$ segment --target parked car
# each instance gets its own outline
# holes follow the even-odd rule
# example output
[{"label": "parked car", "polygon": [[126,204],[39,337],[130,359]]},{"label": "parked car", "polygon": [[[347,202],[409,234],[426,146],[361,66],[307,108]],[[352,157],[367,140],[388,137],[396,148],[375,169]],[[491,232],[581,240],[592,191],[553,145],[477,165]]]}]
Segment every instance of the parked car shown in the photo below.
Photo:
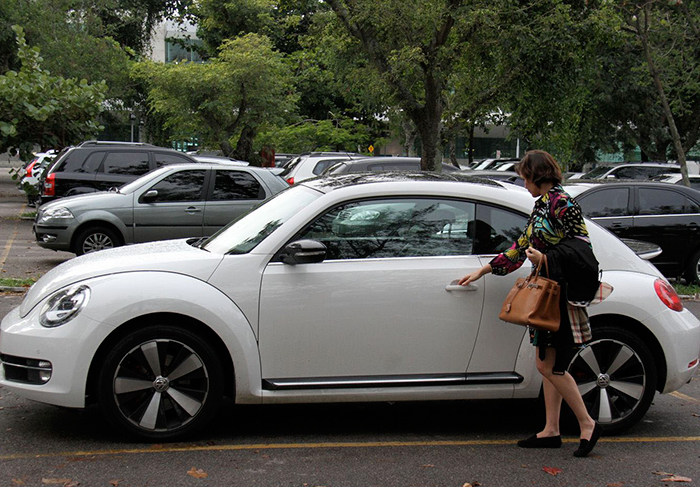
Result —
[{"label": "parked car", "polygon": [[467,170],[461,172],[476,177],[483,177],[494,180],[504,182],[511,183],[519,186],[524,187],[524,180],[514,171],[486,170]]},{"label": "parked car", "polygon": [[[421,158],[415,157],[373,157],[370,158],[340,161],[329,167],[320,174],[325,175],[336,175],[363,172],[409,171],[421,171]],[[446,173],[458,171],[461,170],[450,164],[442,163],[442,171]]]},{"label": "parked car", "polygon": [[198,162],[221,164],[243,166],[248,166],[249,162],[239,160],[223,156],[205,155],[192,155],[193,159]]},{"label": "parked car", "polygon": [[[663,182],[665,183],[683,185],[682,176],[679,172],[675,174],[664,174],[654,177],[653,181]],[[696,174],[689,174],[688,176],[691,188],[698,190],[700,190],[700,175]]]},{"label": "parked car", "polygon": [[20,181],[21,185],[21,189],[27,196],[29,206],[34,206],[40,201],[41,187],[41,180],[44,173],[56,156],[56,152],[52,150],[44,153],[36,153],[34,157],[24,166],[24,174]]},{"label": "parked car", "polygon": [[[628,164],[606,165],[600,165],[587,173],[576,179],[590,180],[595,179],[650,180],[659,174],[671,173],[680,173],[680,165],[668,163],[630,163]],[[696,174],[699,172],[697,164],[690,164],[688,167],[689,172]]]},{"label": "parked car", "polygon": [[630,238],[653,243],[661,247],[662,253],[650,261],[667,277],[683,276],[690,281],[700,282],[700,192],[683,186],[649,182],[616,182],[607,184],[567,184],[566,189],[579,203],[585,215],[608,229],[620,238]]},{"label": "parked car", "polygon": [[46,173],[43,179],[41,200],[42,204],[61,197],[107,190],[113,187],[118,187],[162,166],[178,163],[192,163],[196,161],[186,154],[169,149],[141,143],[98,141],[87,141],[77,146],[64,149],[57,157]]},{"label": "parked car", "polygon": [[[325,402],[538,398],[542,379],[536,369],[535,352],[525,328],[497,320],[502,301],[516,279],[530,272],[528,264],[506,277],[489,275],[469,286],[456,285],[457,280],[508,247],[524,226],[535,200],[517,186],[456,174],[403,173],[347,174],[309,180],[286,189],[202,243],[198,238],[156,242],[107,250],[64,262],[38,280],[0,325],[2,367],[0,386],[16,395],[59,406],[80,408],[96,402],[108,421],[123,431],[149,441],[174,440],[200,431],[213,421],[225,395],[242,404]],[[611,433],[632,426],[644,416],[657,390],[666,394],[682,387],[697,372],[700,349],[700,323],[683,305],[659,271],[598,225],[589,221],[590,236],[606,282],[615,288],[606,301],[590,309],[594,341],[577,352],[569,367],[593,416]]]},{"label": "parked car", "polygon": [[365,156],[353,153],[331,152],[314,152],[306,154],[302,154],[288,162],[284,167],[283,171],[279,173],[290,185],[318,176],[327,168],[341,161],[364,158]]},{"label": "parked car", "polygon": [[469,169],[478,170],[492,170],[497,166],[506,163],[511,163],[516,164],[521,160],[517,158],[488,158],[490,159],[485,159],[471,165]]},{"label": "parked car", "polygon": [[77,255],[128,244],[177,238],[209,236],[265,199],[289,187],[285,182],[265,169],[235,164],[202,162],[197,164],[181,164],[165,166],[113,191],[94,193],[63,198],[41,206],[36,215],[34,229],[38,245],[49,249],[73,252]]}]

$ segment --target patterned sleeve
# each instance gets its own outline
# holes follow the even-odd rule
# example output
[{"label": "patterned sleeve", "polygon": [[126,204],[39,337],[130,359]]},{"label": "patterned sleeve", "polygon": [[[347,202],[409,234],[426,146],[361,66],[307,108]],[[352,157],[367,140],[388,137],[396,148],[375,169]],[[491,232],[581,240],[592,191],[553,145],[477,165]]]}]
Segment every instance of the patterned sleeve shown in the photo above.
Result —
[{"label": "patterned sleeve", "polygon": [[530,245],[526,232],[523,232],[516,242],[507,250],[493,258],[489,263],[492,268],[492,273],[495,275],[506,275],[520,268],[526,259],[525,251]]},{"label": "patterned sleeve", "polygon": [[588,237],[588,232],[585,224],[580,206],[567,194],[564,193],[551,208],[552,216],[561,222],[563,227],[564,233],[563,238]]}]

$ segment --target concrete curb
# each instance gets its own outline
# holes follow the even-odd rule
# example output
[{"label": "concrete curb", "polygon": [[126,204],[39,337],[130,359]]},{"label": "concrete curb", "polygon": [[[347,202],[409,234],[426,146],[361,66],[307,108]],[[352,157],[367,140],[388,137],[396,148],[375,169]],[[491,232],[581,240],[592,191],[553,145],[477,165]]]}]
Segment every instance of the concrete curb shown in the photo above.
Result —
[{"label": "concrete curb", "polygon": [[13,293],[24,293],[30,288],[22,287],[18,287],[0,286],[0,293],[12,292]]}]

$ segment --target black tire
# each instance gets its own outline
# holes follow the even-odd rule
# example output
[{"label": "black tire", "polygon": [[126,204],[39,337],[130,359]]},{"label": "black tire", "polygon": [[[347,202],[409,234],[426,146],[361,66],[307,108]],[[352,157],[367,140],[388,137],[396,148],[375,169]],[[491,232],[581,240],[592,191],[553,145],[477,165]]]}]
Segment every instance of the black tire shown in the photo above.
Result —
[{"label": "black tire", "polygon": [[699,251],[694,252],[687,265],[685,275],[686,280],[688,284],[700,284],[700,249]]},{"label": "black tire", "polygon": [[74,243],[74,253],[78,256],[100,250],[117,247],[122,245],[119,235],[113,230],[107,227],[101,226],[91,226],[80,232]]},{"label": "black tire", "polygon": [[177,326],[157,325],[143,328],[127,335],[112,347],[101,366],[98,379],[98,405],[106,419],[118,430],[147,441],[165,441],[180,440],[203,430],[214,418],[222,402],[224,382],[222,363],[211,345],[205,340],[189,330]]},{"label": "black tire", "polygon": [[594,329],[592,341],[575,355],[570,364],[568,370],[577,383],[587,408],[592,417],[602,425],[606,434],[614,434],[624,431],[635,424],[644,416],[652,402],[657,384],[657,370],[652,354],[641,339],[626,329],[607,325]]}]

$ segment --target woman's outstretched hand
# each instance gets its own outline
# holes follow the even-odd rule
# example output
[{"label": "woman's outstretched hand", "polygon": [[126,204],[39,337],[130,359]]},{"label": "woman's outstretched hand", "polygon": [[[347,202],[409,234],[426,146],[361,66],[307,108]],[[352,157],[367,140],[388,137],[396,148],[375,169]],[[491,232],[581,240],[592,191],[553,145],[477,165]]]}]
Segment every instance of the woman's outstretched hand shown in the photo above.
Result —
[{"label": "woman's outstretched hand", "polygon": [[479,279],[484,275],[492,272],[491,264],[487,264],[478,270],[464,276],[458,282],[459,285],[466,286],[475,281]]}]

